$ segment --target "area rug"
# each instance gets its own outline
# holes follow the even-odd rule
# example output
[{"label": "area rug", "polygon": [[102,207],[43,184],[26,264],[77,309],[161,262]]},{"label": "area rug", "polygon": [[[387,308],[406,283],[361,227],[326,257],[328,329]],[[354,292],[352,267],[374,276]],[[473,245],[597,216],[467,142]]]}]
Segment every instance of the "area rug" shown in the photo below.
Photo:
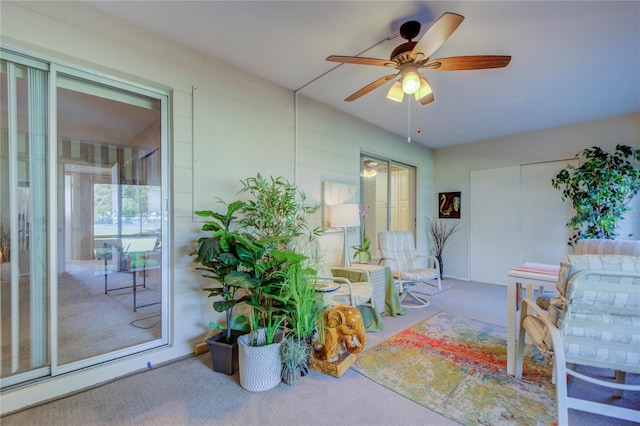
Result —
[{"label": "area rug", "polygon": [[393,391],[451,419],[466,425],[550,425],[556,423],[555,388],[551,383],[551,364],[533,348],[527,346],[522,381],[506,376],[506,328],[499,326],[440,312],[359,355],[354,369],[370,379]]},{"label": "area rug", "polygon": [[441,281],[441,289],[433,285],[425,283],[419,283],[412,287],[411,292],[418,293],[429,296],[433,296],[444,292],[448,290],[456,287],[456,285],[452,283],[448,283],[444,281]]}]

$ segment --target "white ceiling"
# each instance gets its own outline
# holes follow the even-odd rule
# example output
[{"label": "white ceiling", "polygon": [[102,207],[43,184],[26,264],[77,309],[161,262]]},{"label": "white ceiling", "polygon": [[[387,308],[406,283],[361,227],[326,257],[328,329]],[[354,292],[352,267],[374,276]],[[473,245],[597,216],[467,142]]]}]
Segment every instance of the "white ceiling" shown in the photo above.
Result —
[{"label": "white ceiling", "polygon": [[[92,5],[140,26],[151,30],[292,90],[405,137],[410,133],[412,141],[437,148],[627,114],[640,111],[640,2],[636,1],[428,1],[97,1],[86,1]],[[400,25],[411,19],[422,23],[421,36],[430,24],[445,11],[464,15],[465,20],[447,41],[433,54],[432,58],[467,55],[512,55],[511,63],[504,69],[440,72],[424,71],[434,91],[435,102],[421,107],[408,95],[402,105],[385,98],[391,82],[350,103],[343,100],[360,88],[390,72],[389,68],[325,62],[328,55],[357,55],[387,59],[394,48],[405,41],[397,35]]]}]

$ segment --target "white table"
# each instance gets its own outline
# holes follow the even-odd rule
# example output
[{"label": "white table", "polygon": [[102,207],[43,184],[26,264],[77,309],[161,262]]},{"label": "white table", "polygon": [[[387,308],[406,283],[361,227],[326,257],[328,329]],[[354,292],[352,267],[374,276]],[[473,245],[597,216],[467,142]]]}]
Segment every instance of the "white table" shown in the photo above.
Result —
[{"label": "white table", "polygon": [[385,266],[372,264],[352,263],[350,268],[359,269],[363,269],[369,272],[370,281],[373,287],[373,298],[377,309],[381,315],[385,315],[385,303],[386,285]]},{"label": "white table", "polygon": [[507,326],[507,374],[515,377],[515,368],[517,341],[517,322],[516,314],[519,308],[523,285],[526,286],[526,297],[532,298],[534,288],[542,286],[543,287],[555,291],[559,267],[558,265],[553,265],[534,263],[526,263],[509,271],[507,275],[507,305],[508,309]]}]

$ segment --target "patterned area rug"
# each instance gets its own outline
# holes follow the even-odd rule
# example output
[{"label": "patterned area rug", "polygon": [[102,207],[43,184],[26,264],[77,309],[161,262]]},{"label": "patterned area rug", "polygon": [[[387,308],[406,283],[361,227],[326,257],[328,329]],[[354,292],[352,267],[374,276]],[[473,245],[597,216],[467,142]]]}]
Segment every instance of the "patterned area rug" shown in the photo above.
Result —
[{"label": "patterned area rug", "polygon": [[524,375],[522,381],[506,376],[506,328],[441,312],[359,355],[353,368],[365,376],[389,389],[449,418],[466,425],[547,425],[556,423],[555,404],[555,388],[551,383],[551,365],[531,347],[526,347]]}]

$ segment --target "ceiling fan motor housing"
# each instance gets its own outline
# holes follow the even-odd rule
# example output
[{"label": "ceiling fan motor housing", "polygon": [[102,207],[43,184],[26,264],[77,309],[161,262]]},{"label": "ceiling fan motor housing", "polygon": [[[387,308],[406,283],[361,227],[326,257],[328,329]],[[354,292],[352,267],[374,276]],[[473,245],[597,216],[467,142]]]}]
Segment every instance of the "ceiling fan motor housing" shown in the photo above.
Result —
[{"label": "ceiling fan motor housing", "polygon": [[390,60],[395,61],[398,65],[402,65],[408,62],[414,62],[410,55],[417,42],[408,42],[400,45],[394,49],[390,56]]},{"label": "ceiling fan motor housing", "polygon": [[418,21],[408,21],[401,25],[400,29],[400,33],[401,37],[409,41],[413,40],[416,36],[420,33],[421,25]]}]

